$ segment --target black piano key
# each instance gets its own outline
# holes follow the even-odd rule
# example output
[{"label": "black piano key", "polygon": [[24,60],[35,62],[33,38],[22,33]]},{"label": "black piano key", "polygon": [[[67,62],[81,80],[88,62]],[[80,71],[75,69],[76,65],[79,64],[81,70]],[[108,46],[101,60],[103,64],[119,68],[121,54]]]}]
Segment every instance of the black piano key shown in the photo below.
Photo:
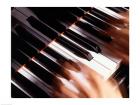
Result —
[{"label": "black piano key", "polygon": [[111,27],[112,26],[108,24],[100,19],[97,19],[99,18],[95,16],[95,17],[92,16],[88,14],[87,14],[82,18],[91,24],[96,26],[104,30],[105,29],[106,29]]},{"label": "black piano key", "polygon": [[11,49],[13,49],[17,47],[18,39],[17,33],[16,35],[14,32],[11,32]]},{"label": "black piano key", "polygon": [[59,24],[61,23],[57,21],[59,20],[49,20],[49,18],[47,22],[47,18],[45,21],[44,19],[44,22],[54,29],[60,33],[64,32],[68,27],[64,26],[65,25]]},{"label": "black piano key", "polygon": [[89,61],[93,59],[93,56],[87,51],[73,43],[69,41],[62,37],[60,37],[55,41],[62,45],[67,49],[70,50],[70,51],[78,56],[83,58]]},{"label": "black piano key", "polygon": [[59,18],[57,19],[59,20],[63,22],[69,23],[67,24],[70,25],[76,21],[77,19],[78,18],[74,16],[70,13],[66,11],[67,12],[64,12],[62,16]]},{"label": "black piano key", "polygon": [[45,53],[46,53],[50,55],[59,61],[62,61],[63,64],[66,60],[67,61],[69,60],[65,57],[61,55],[52,49],[53,48],[48,47],[43,50]]},{"label": "black piano key", "polygon": [[109,9],[117,13],[120,13],[121,11],[121,10],[114,7],[106,7]]},{"label": "black piano key", "polygon": [[[96,40],[95,43],[92,39],[92,41],[88,38],[90,37],[85,37],[81,35],[80,35],[77,33],[71,30],[66,30],[69,32],[78,37],[82,40],[86,42],[90,45],[92,46],[92,45],[96,47],[96,44],[98,47],[98,43],[97,45]],[[101,49],[97,47],[97,52],[102,52],[100,51]],[[86,35],[85,34],[85,36],[86,36]]]},{"label": "black piano key", "polygon": [[[56,15],[58,14],[55,14],[55,12],[60,13],[60,8],[56,7],[51,8],[53,7],[40,7],[42,8],[34,7],[28,7],[37,17],[42,19],[45,18],[46,20],[46,18],[50,18],[54,19],[58,17]],[[45,17],[45,16],[46,16],[47,17]]]},{"label": "black piano key", "polygon": [[67,23],[68,27],[70,25],[77,20],[77,18],[73,16],[69,13],[69,10],[73,9],[70,7],[65,8],[61,7],[46,8],[45,7],[43,8],[36,8],[32,7],[30,8],[38,17],[46,22],[49,20],[50,21],[57,20],[61,20],[63,22]]},{"label": "black piano key", "polygon": [[129,70],[129,66],[127,65],[122,64],[118,70],[114,73],[113,78],[114,78],[118,81],[122,79],[124,77],[129,78],[127,76],[129,75],[129,71],[127,70]]},{"label": "black piano key", "polygon": [[[70,14],[64,12],[67,12],[71,11],[78,14],[79,16],[83,15],[83,12],[80,11],[76,8],[65,8],[65,11],[63,11],[61,8],[59,11],[59,7],[57,11],[54,12],[61,11],[59,12],[58,13],[60,14],[55,14],[58,15],[57,17],[53,15],[54,16],[49,15],[51,14],[47,12],[46,14],[45,14],[40,11],[40,12],[37,10],[33,8],[30,9],[40,18],[38,19],[40,19],[47,24],[56,30],[61,33],[61,32],[65,31],[66,27],[58,22],[58,20],[62,20],[60,21],[65,20],[66,21],[67,19],[67,23],[69,21],[70,22],[72,20],[71,24],[72,23],[76,20],[76,18],[71,16],[72,17],[69,17]],[[65,16],[66,15],[67,15],[69,16]],[[59,13],[61,12],[63,13]],[[52,9],[53,11],[53,8]]]},{"label": "black piano key", "polygon": [[[42,9],[30,8],[37,16],[39,19],[50,26],[59,32],[60,32],[60,33],[63,32],[66,28],[65,26],[61,25],[57,20],[57,18],[54,17],[54,16],[49,16],[51,14],[47,12],[47,13],[46,13],[46,11],[44,11],[44,13],[42,13],[42,11],[39,10],[42,10]],[[43,9],[43,10],[46,10],[46,9]],[[47,9],[49,9],[48,7]],[[46,13],[46,14],[45,13]],[[46,15],[47,14],[47,15]]]},{"label": "black piano key", "polygon": [[[33,83],[25,77],[19,73],[18,72],[14,72],[16,71],[12,69],[12,80],[19,84],[21,87],[21,88],[25,89],[28,93],[29,94],[33,96],[31,97],[38,98],[49,98],[50,96],[37,86],[35,86],[37,85]],[[12,91],[12,96],[15,96],[16,93],[17,92],[12,89],[11,93]],[[20,98],[20,94],[22,93],[19,93],[17,97],[18,98]]]},{"label": "black piano key", "polygon": [[[58,85],[62,84],[61,83],[61,81],[56,78],[56,76],[52,74],[37,64],[34,62],[32,61],[28,63],[28,65],[27,63],[25,67],[27,67],[27,69],[28,69],[38,77],[48,84],[49,85],[56,89],[57,90],[58,89]],[[48,61],[47,63],[49,64]]]},{"label": "black piano key", "polygon": [[66,30],[67,27],[66,27],[63,25],[59,23],[57,19],[52,17],[51,19],[48,15],[47,15],[43,13],[43,14],[40,15],[40,13],[37,13],[37,15],[41,21],[42,21],[51,27],[56,30],[60,33],[61,33]]},{"label": "black piano key", "polygon": [[[67,58],[64,56],[55,51],[49,47],[47,47],[47,48],[43,50],[43,51],[54,59],[55,59],[57,63],[61,65],[65,65],[66,62],[67,64],[72,65],[70,66],[74,68],[70,70],[72,70],[76,71],[76,72],[81,70],[77,64],[77,63],[73,61],[68,58]],[[70,69],[65,67],[64,67],[66,69]]]},{"label": "black piano key", "polygon": [[126,12],[127,10],[122,7],[106,7],[109,9],[117,13]]},{"label": "black piano key", "polygon": [[75,14],[79,17],[83,16],[85,12],[81,10],[80,9],[75,7],[71,7],[71,9],[70,7],[68,11],[73,14]]},{"label": "black piano key", "polygon": [[[83,19],[90,23],[91,24],[92,24],[99,27],[100,28],[105,29],[110,27],[111,26],[97,17],[93,15],[92,16],[89,14],[85,12],[87,11],[82,10],[84,11],[81,10],[83,9],[79,9],[79,11],[81,11],[87,14],[83,15],[82,18]],[[80,17],[75,13],[72,14],[75,15],[76,17]]]},{"label": "black piano key", "polygon": [[[128,95],[129,94],[129,92],[127,92],[128,94],[124,93],[124,92],[128,91],[126,88],[127,87],[129,86],[129,66],[128,65],[124,65],[122,64],[119,69],[115,72],[113,77],[118,83],[122,93],[122,95]],[[124,86],[123,88],[121,87]],[[125,88],[124,88],[124,87],[125,87]]]},{"label": "black piano key", "polygon": [[57,20],[53,20],[49,21],[51,20],[46,21],[48,20],[44,21],[44,22],[54,29],[58,31],[60,33],[61,33],[66,30],[67,27],[66,27],[58,22]]},{"label": "black piano key", "polygon": [[95,8],[91,8],[93,9],[89,12],[92,14],[105,21],[111,24],[114,23],[114,22],[119,24],[120,22],[122,25],[122,21],[121,23],[120,19],[115,18],[108,14],[103,12],[103,11],[100,10]]},{"label": "black piano key", "polygon": [[100,30],[96,29],[96,27],[92,27],[92,26],[86,23],[84,23],[80,21],[76,23],[77,26],[85,30],[91,34],[92,35],[106,42],[111,42],[112,40],[112,38],[104,32]]},{"label": "black piano key", "polygon": [[86,13],[86,11],[90,11],[91,9],[91,7],[80,7],[80,9],[84,10]]},{"label": "black piano key", "polygon": [[[42,8],[34,7],[29,7],[30,10],[36,15],[38,16],[36,17],[42,18],[40,17],[45,18],[46,15],[46,18],[52,19],[50,18],[54,19],[61,18],[65,18],[62,16],[66,16],[71,8],[72,7],[66,7],[68,8],[62,7],[52,7],[54,8],[50,7],[40,7]],[[68,18],[70,17],[65,17]]]},{"label": "black piano key", "polygon": [[101,19],[106,21],[109,20],[111,19],[109,18],[113,18],[111,16],[95,8],[92,8],[90,12],[91,14]]},{"label": "black piano key", "polygon": [[16,32],[20,35],[19,36],[25,40],[33,45],[39,50],[40,50],[45,47],[45,44],[41,41],[35,37],[24,28],[18,25],[18,26],[15,27]]},{"label": "black piano key", "polygon": [[[92,42],[89,40],[83,37],[76,33],[71,30],[68,30],[63,34],[68,37],[72,40],[84,47],[89,50],[93,51],[97,53],[100,53],[101,51],[100,47],[96,44],[93,42]],[[89,44],[89,42],[90,42],[90,43]]]},{"label": "black piano key", "polygon": [[29,98],[31,97],[26,94],[13,84],[11,82],[11,97],[14,98]]},{"label": "black piano key", "polygon": [[122,11],[123,12],[128,12],[128,9],[124,7],[115,7],[118,9]]},{"label": "black piano key", "polygon": [[[89,15],[88,14],[82,18],[91,24],[94,25],[100,29],[104,30],[105,32],[109,34],[109,36],[118,37],[119,37],[119,35],[115,35],[115,32],[114,34],[109,32],[108,30],[114,30],[117,31],[117,30],[113,25],[99,19],[98,20],[98,16],[97,18]],[[120,24],[121,28],[123,24]],[[116,24],[117,24],[117,23],[116,22]],[[119,26],[119,25],[118,24],[118,26]],[[114,31],[112,31],[112,32],[113,32]]]},{"label": "black piano key", "polygon": [[[12,51],[14,51],[14,49],[19,49],[29,56],[31,57],[36,55],[38,53],[38,49],[37,49],[32,45],[26,42],[16,35],[12,35]],[[15,52],[15,54],[16,54],[16,53]]]},{"label": "black piano key", "polygon": [[[59,22],[65,26],[65,27],[69,27],[70,26],[77,21],[78,18],[72,14],[70,13],[69,12],[68,17],[71,18],[75,18],[73,19],[60,18],[57,19],[58,21]],[[63,17],[67,17],[67,15],[65,16]]]},{"label": "black piano key", "polygon": [[13,58],[11,59],[14,59],[20,63],[22,65],[23,65],[30,61],[29,57],[27,56],[19,50],[15,49],[13,52],[11,57]]},{"label": "black piano key", "polygon": [[12,44],[11,55],[12,59],[15,59],[23,65],[24,64],[28,62],[29,61],[29,57],[31,57],[35,55],[36,53],[37,55],[37,51],[31,47],[26,43],[25,43],[18,38],[17,36],[12,34]]},{"label": "black piano key", "polygon": [[49,38],[53,40],[54,39],[57,37],[58,37],[58,33],[50,28],[50,27],[44,24],[37,19],[32,16],[30,16],[27,20],[32,26],[33,27],[45,35]]},{"label": "black piano key", "polygon": [[11,78],[14,74],[14,73],[18,71],[24,64],[23,64],[19,61],[13,58],[11,60]]},{"label": "black piano key", "polygon": [[129,7],[124,7],[128,10],[129,10]]},{"label": "black piano key", "polygon": [[67,79],[69,79],[69,76],[67,71],[65,70],[63,70],[65,69],[53,61],[49,58],[41,54],[39,54],[34,58],[38,61],[49,70],[56,75],[63,77]]}]

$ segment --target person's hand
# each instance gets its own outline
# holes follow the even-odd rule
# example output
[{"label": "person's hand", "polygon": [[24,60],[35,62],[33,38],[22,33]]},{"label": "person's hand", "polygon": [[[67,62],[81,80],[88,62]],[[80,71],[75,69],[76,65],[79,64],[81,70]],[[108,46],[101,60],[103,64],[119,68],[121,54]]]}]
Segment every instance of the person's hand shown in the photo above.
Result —
[{"label": "person's hand", "polygon": [[[63,66],[66,68],[68,68],[70,70],[71,74],[71,80],[73,80],[73,84],[77,87],[80,92],[79,94],[75,94],[71,92],[68,92],[73,94],[70,94],[70,97],[74,96],[75,97],[81,97],[98,98],[121,98],[122,96],[120,91],[118,87],[118,85],[114,79],[104,80],[102,76],[100,75],[95,71],[91,69],[85,65],[81,63],[78,63],[73,66],[71,65],[67,62],[65,62]],[[71,71],[73,69],[78,69],[81,71],[77,72],[75,71]],[[77,75],[78,72],[79,77],[80,75],[85,77],[86,78],[80,77],[78,78]],[[76,66],[77,64],[77,68]],[[69,95],[68,93],[67,95]]]}]

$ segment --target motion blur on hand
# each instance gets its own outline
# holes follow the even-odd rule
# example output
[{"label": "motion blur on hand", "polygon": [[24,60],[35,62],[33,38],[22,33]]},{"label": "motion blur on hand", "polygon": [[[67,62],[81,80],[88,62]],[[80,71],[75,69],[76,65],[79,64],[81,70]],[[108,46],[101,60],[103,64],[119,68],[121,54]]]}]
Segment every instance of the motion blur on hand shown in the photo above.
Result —
[{"label": "motion blur on hand", "polygon": [[[104,78],[94,70],[79,62],[73,65],[70,65],[69,62],[65,62],[63,65],[65,68],[71,72],[70,77],[70,81],[72,81],[73,85],[77,88],[79,92],[77,93],[63,86],[60,86],[60,87],[62,94],[65,94],[62,97],[65,95],[65,97],[76,98],[121,98],[122,96],[120,91],[118,87],[119,87],[116,81],[112,78],[108,79],[109,80],[104,80]],[[62,96],[57,96],[60,97]]]}]

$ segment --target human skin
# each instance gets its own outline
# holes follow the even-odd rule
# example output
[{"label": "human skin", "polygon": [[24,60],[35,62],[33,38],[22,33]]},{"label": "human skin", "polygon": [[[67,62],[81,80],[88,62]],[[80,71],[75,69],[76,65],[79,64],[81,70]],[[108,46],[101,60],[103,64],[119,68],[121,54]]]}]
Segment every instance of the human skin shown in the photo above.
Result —
[{"label": "human skin", "polygon": [[[104,78],[94,70],[79,62],[77,64],[78,67],[77,68],[79,67],[80,73],[81,71],[84,75],[87,81],[90,86],[91,87],[85,87],[87,86],[83,84],[82,80],[77,79],[76,77],[72,75],[70,76],[72,81],[74,81],[74,85],[79,89],[80,93],[81,94],[77,94],[71,93],[69,97],[72,97],[73,96],[77,98],[79,97],[96,98],[121,98],[122,96],[119,88],[117,87],[119,87],[116,81],[112,78],[108,79],[109,80],[104,80]],[[67,62],[65,62],[63,66],[66,68],[73,69],[72,65],[68,65],[70,64]],[[68,93],[67,95],[69,95]]]}]

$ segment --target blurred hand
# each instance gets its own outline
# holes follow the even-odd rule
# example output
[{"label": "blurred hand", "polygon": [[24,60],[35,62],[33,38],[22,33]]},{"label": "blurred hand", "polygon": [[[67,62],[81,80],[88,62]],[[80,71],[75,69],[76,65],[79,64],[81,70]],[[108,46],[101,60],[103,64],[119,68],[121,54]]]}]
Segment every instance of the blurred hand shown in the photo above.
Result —
[{"label": "blurred hand", "polygon": [[[71,96],[77,97],[81,97],[98,98],[121,98],[122,96],[120,90],[119,90],[117,82],[112,78],[108,80],[104,80],[102,76],[97,73],[96,71],[91,69],[85,65],[81,63],[78,63],[73,66],[68,64],[70,63],[66,62],[65,62],[63,66],[66,68],[70,68],[68,69],[70,70],[74,69],[77,64],[77,67],[75,68],[79,68],[80,71],[79,72],[73,71],[71,71],[76,73],[74,74],[78,73],[82,73],[80,74],[84,75],[85,79],[86,80],[82,79],[84,80],[77,78],[72,72],[71,76],[71,80],[73,80],[74,85],[77,87],[80,92],[79,94],[73,94],[75,93],[70,94],[69,98],[70,97],[73,97]],[[88,83],[83,83],[86,82]],[[71,93],[70,91],[69,93]],[[69,95],[68,93],[67,95]]]}]

